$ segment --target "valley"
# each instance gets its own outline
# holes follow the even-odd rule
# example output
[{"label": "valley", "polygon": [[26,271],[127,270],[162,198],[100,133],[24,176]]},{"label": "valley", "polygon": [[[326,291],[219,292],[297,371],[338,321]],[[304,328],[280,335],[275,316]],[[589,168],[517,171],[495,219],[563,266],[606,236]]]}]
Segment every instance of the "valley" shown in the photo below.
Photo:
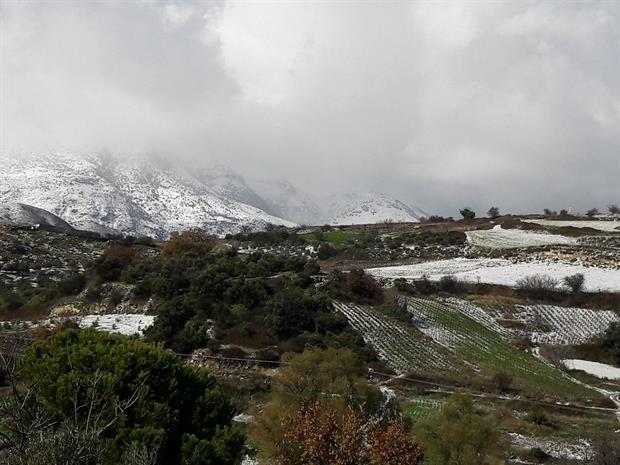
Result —
[{"label": "valley", "polygon": [[[620,325],[620,275],[619,222],[612,218],[591,222],[575,218],[569,222],[508,216],[465,221],[388,222],[362,225],[306,227],[271,227],[265,231],[231,233],[219,238],[196,230],[174,235],[167,241],[71,231],[56,231],[28,225],[0,226],[0,303],[3,340],[68,327],[116,333],[160,343],[194,365],[207,367],[231,393],[239,412],[251,419],[291,352],[300,353],[309,348],[347,348],[368,365],[367,382],[388,390],[414,425],[438,414],[456,392],[467,393],[501,433],[507,463],[538,463],[544,453],[545,463],[581,464],[594,454],[598,433],[615,429],[620,415],[620,381],[614,374],[618,363],[601,345],[613,325]],[[578,287],[571,287],[571,276],[582,276]]]}]

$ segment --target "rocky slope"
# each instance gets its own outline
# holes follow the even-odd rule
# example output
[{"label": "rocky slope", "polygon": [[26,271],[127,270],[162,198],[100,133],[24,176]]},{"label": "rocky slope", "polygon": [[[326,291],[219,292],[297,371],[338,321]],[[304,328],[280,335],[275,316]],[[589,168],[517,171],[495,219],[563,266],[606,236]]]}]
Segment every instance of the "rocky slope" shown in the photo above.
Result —
[{"label": "rocky slope", "polygon": [[267,202],[269,210],[278,216],[282,217],[300,224],[313,225],[321,224],[325,221],[325,216],[316,202],[310,195],[298,189],[286,180],[260,181],[254,179],[251,183],[252,188],[256,192]]},{"label": "rocky slope", "polygon": [[118,231],[123,233],[164,238],[172,232],[195,227],[199,227],[219,235],[244,229],[263,229],[268,223],[292,226],[293,223],[271,215],[256,207],[229,197],[222,185],[206,178],[204,173],[197,175],[179,170],[161,160],[95,153],[86,154],[63,151],[43,153],[0,154],[0,203],[21,202],[48,210],[77,228],[102,232]]},{"label": "rocky slope", "polygon": [[368,193],[333,196],[327,199],[314,198],[285,181],[253,181],[247,184],[243,177],[223,166],[193,167],[191,171],[181,169],[166,160],[152,155],[143,157],[95,152],[74,152],[65,150],[30,153],[0,153],[0,204],[21,203],[47,210],[76,228],[104,233],[120,233],[149,236],[162,239],[174,232],[194,228],[202,228],[214,234],[222,235],[248,229],[259,230],[270,224],[289,226],[327,224],[338,225],[382,222],[386,220],[398,222],[416,222],[423,213],[383,194]]},{"label": "rocky slope", "polygon": [[412,208],[400,201],[378,193],[362,193],[360,194],[347,194],[329,197],[326,201],[325,214],[326,219],[325,223],[333,225],[361,224],[376,223],[387,221],[400,222],[419,222],[421,217],[426,216],[421,210]]},{"label": "rocky slope", "polygon": [[0,204],[0,225],[5,225],[23,227],[33,227],[62,232],[71,232],[75,229],[66,222],[57,216],[45,210],[20,203],[7,203],[5,204]]}]

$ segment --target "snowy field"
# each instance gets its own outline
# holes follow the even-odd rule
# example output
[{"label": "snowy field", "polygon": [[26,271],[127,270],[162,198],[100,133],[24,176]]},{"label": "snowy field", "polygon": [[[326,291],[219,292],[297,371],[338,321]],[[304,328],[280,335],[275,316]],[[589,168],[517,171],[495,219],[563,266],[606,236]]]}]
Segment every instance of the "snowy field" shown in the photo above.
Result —
[{"label": "snowy field", "polygon": [[538,448],[542,450],[547,454],[557,459],[562,459],[583,461],[592,456],[591,447],[587,441],[583,440],[576,441],[575,443],[547,440],[539,438],[528,437],[517,433],[509,433],[512,444],[518,447],[528,449]]},{"label": "snowy field", "polygon": [[136,334],[141,337],[146,329],[153,325],[156,316],[140,314],[108,314],[104,315],[87,315],[74,318],[80,328],[92,328],[108,332],[116,333],[129,336]]},{"label": "snowy field", "polygon": [[561,361],[569,370],[580,370],[601,379],[620,379],[620,368],[601,363],[584,360],[574,359],[567,359]]},{"label": "snowy field", "polygon": [[514,287],[519,279],[533,275],[548,275],[560,280],[565,277],[577,273],[583,273],[585,277],[585,290],[590,292],[601,291],[620,292],[620,270],[591,267],[575,264],[543,262],[514,263],[503,259],[477,259],[455,258],[452,259],[433,261],[416,264],[366,269],[368,273],[376,278],[393,280],[398,278],[411,279],[419,279],[425,276],[430,280],[437,281],[448,274],[466,282],[476,282],[509,286]]},{"label": "snowy field", "polygon": [[134,335],[143,336],[144,330],[153,325],[156,316],[140,314],[103,314],[101,315],[89,315],[70,317],[62,317],[38,321],[24,322],[22,324],[29,327],[33,327],[53,325],[56,323],[73,319],[80,328],[90,328],[98,330],[130,336]]},{"label": "snowy field", "polygon": [[576,239],[558,235],[535,232],[516,229],[503,229],[500,224],[489,230],[475,230],[466,232],[468,243],[473,246],[482,248],[501,249],[542,246],[549,245],[571,245],[577,243]]},{"label": "snowy field", "polygon": [[527,220],[524,219],[523,222],[527,222],[544,226],[561,227],[590,228],[607,232],[620,232],[620,221],[611,221],[587,220],[581,221],[559,220],[535,220],[537,219]]}]

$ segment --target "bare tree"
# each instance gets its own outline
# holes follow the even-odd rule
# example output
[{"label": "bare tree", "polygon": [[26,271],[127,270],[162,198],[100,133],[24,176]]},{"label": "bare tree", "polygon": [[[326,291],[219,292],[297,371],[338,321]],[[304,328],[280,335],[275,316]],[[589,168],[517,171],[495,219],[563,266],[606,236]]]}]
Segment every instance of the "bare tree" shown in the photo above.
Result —
[{"label": "bare tree", "polygon": [[500,214],[499,208],[495,206],[491,206],[493,207],[490,207],[487,213],[487,216],[490,218],[497,218]]},{"label": "bare tree", "polygon": [[575,294],[576,294],[582,291],[585,283],[585,275],[582,273],[575,273],[577,274],[570,275],[563,278],[563,282],[565,286],[571,290]]},{"label": "bare tree", "polygon": [[589,218],[591,218],[599,214],[599,210],[597,208],[593,208],[589,210],[588,210],[586,214]]}]

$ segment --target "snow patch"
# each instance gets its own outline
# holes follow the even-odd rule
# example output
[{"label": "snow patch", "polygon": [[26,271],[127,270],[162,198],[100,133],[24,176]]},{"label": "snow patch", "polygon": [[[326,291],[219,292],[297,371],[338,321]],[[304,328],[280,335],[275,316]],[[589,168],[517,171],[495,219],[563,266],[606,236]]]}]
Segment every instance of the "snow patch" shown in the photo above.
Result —
[{"label": "snow patch", "polygon": [[620,368],[602,363],[577,359],[566,359],[561,362],[570,370],[579,370],[602,379],[620,379]]},{"label": "snow patch", "polygon": [[477,259],[455,258],[452,259],[433,261],[416,264],[366,269],[368,273],[377,278],[392,280],[400,278],[409,279],[420,279],[425,276],[430,280],[437,281],[446,275],[451,275],[463,281],[476,283],[477,282],[515,287],[518,280],[528,276],[537,275],[548,275],[558,280],[577,273],[583,273],[585,277],[585,290],[590,292],[603,291],[620,292],[620,270],[595,267],[587,267],[577,264],[556,263],[548,262],[529,262],[515,263],[502,259]]}]

